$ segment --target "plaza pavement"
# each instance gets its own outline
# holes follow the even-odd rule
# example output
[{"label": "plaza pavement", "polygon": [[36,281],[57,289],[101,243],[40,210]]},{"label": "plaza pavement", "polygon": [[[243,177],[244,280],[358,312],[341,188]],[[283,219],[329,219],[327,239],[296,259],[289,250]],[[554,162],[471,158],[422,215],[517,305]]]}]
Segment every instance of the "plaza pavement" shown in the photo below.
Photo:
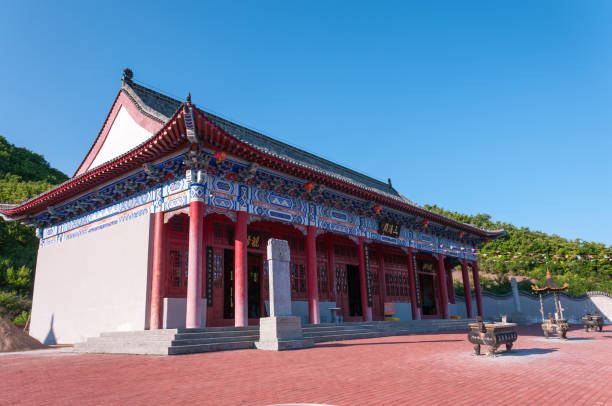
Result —
[{"label": "plaza pavement", "polygon": [[56,350],[0,355],[0,405],[265,405],[287,403],[309,403],[338,405],[612,405],[612,326],[605,326],[603,333],[586,333],[574,326],[567,341],[543,338],[539,326],[521,327],[513,353],[499,355],[493,359],[486,356],[474,356],[465,331],[359,340],[319,344],[311,349],[281,352],[246,350],[178,356],[100,355],[74,353]]}]

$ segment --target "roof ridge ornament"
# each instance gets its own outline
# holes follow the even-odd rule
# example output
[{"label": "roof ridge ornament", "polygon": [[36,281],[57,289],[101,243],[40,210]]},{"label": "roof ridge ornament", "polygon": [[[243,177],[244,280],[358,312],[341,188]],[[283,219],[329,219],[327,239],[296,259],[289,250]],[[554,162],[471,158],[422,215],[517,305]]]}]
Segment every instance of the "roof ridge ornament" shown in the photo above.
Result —
[{"label": "roof ridge ornament", "polygon": [[122,80],[125,82],[131,82],[133,78],[133,72],[131,69],[126,67],[123,71],[123,75]]},{"label": "roof ridge ornament", "polygon": [[183,114],[185,125],[186,131],[186,135],[189,141],[193,144],[199,144],[201,140],[196,131],[195,126],[193,110],[191,102],[191,96],[190,91],[186,97],[186,101],[183,106]]}]

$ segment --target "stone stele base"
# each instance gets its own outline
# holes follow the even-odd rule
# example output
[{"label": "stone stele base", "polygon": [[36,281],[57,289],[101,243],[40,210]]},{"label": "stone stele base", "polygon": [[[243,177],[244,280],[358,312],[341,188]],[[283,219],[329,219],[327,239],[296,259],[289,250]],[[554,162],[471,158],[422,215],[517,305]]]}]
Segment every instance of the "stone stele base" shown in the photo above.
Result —
[{"label": "stone stele base", "polygon": [[301,318],[292,316],[281,316],[275,317],[260,318],[260,334],[259,341],[254,343],[257,349],[274,351],[298,349],[313,347],[315,343],[310,339],[304,339],[302,330]]}]

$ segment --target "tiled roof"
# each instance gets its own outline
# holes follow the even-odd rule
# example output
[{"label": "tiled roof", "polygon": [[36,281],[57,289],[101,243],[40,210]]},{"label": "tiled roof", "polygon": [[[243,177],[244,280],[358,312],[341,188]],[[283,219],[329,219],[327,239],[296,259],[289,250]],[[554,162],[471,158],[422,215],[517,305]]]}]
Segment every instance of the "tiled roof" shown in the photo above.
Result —
[{"label": "tiled roof", "polygon": [[159,120],[164,123],[174,114],[182,102],[174,99],[135,83],[132,81],[124,80],[123,88],[128,92],[128,94],[142,110],[145,113]]},{"label": "tiled roof", "polygon": [[[290,163],[297,165],[375,193],[409,204],[415,204],[403,196],[387,183],[375,179],[302,150],[259,133],[207,112],[200,109],[203,114],[214,124],[228,134],[261,152]],[[126,83],[126,90],[136,98],[136,102],[152,115],[161,118],[169,118],[176,110],[181,103],[177,100],[168,97],[145,87],[130,81]]]},{"label": "tiled roof", "polygon": [[[163,124],[168,131],[160,131],[147,141],[124,154],[96,168],[83,173],[44,193],[18,205],[0,204],[0,214],[5,218],[17,219],[21,216],[35,212],[41,207],[55,204],[86,189],[92,185],[102,183],[111,177],[120,175],[134,166],[142,164],[143,154],[150,148],[149,155],[153,152],[158,154],[173,148],[182,141],[185,129],[178,130],[171,120],[178,114],[182,102],[135,83],[129,78],[125,78],[121,89],[137,106],[142,113]],[[224,133],[260,154],[285,163],[290,167],[301,168],[307,173],[316,173],[340,185],[348,185],[369,194],[379,195],[383,201],[387,200],[394,207],[393,200],[401,211],[408,210],[415,215],[430,219],[441,224],[450,224],[486,238],[495,238],[505,234],[504,230],[484,230],[471,225],[452,220],[424,209],[413,203],[400,194],[390,185],[256,132],[204,111],[198,110],[201,116]],[[157,141],[163,138],[168,140],[157,145]],[[182,121],[176,125],[183,127]],[[98,176],[101,170],[104,176]]]}]

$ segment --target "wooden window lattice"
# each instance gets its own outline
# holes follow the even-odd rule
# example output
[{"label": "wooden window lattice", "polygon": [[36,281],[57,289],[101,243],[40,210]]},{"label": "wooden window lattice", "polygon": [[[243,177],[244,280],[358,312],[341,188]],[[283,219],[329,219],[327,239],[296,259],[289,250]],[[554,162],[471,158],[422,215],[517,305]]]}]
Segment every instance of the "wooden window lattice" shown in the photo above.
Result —
[{"label": "wooden window lattice", "polygon": [[182,290],[186,289],[187,283],[188,257],[188,250],[173,249],[169,251],[170,261],[169,284],[170,289],[171,288]]},{"label": "wooden window lattice", "polygon": [[305,248],[305,245],[304,238],[297,237],[295,236],[285,235],[281,238],[287,241],[291,251],[294,252],[304,252]]},{"label": "wooden window lattice", "polygon": [[335,245],[334,248],[334,253],[336,257],[349,258],[356,258],[357,256],[357,251],[356,247],[352,247],[343,245]]},{"label": "wooden window lattice", "polygon": [[305,268],[304,264],[292,263],[290,264],[291,270],[291,286],[292,292],[299,294],[306,292],[306,275]]},{"label": "wooden window lattice", "polygon": [[179,233],[188,234],[189,230],[189,219],[187,216],[180,214],[182,215],[177,215],[173,217],[169,220],[169,230],[172,232]]}]

